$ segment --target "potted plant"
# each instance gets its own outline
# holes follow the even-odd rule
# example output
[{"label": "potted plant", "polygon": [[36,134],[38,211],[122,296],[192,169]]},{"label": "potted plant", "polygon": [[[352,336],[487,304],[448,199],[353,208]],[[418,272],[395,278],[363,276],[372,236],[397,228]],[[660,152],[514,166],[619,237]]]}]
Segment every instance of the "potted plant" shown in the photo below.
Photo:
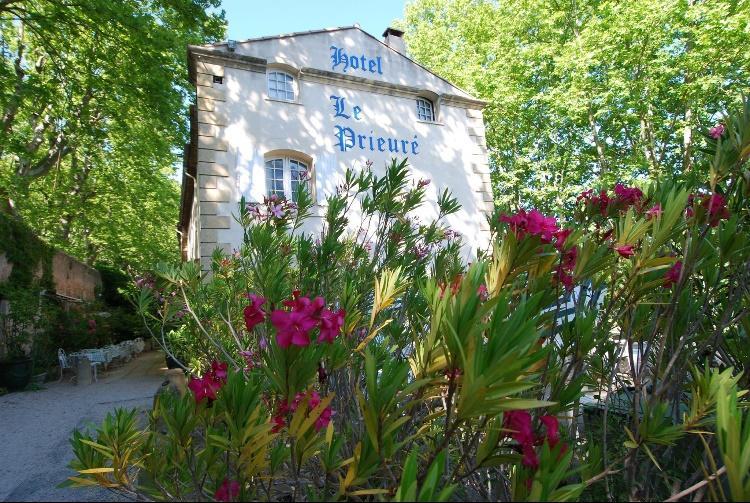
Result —
[{"label": "potted plant", "polygon": [[2,316],[2,320],[5,348],[5,354],[0,363],[0,382],[10,390],[19,390],[25,388],[28,384],[32,375],[33,361],[27,352],[27,348],[29,340],[29,335],[24,325],[19,326],[14,323],[10,316]]},{"label": "potted plant", "polygon": [[21,297],[11,303],[5,302],[3,307],[0,311],[0,335],[3,351],[0,355],[0,382],[11,391],[25,388],[31,380],[33,367],[33,361],[30,355],[30,342],[35,316],[38,306],[32,299]]}]

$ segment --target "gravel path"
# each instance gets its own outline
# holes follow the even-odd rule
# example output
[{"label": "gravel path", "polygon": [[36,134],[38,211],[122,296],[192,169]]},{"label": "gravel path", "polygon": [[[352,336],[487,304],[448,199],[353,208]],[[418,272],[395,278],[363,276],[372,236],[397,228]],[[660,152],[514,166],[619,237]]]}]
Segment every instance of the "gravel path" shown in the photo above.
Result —
[{"label": "gravel path", "polygon": [[90,385],[78,386],[71,384],[67,373],[64,383],[46,383],[43,390],[7,394],[0,397],[0,501],[119,501],[118,496],[106,490],[97,488],[73,488],[57,489],[57,485],[75,473],[66,466],[74,456],[68,440],[74,428],[83,428],[92,423],[99,424],[114,407],[138,408],[144,411],[151,407],[154,395],[164,380],[164,356],[159,350],[142,354],[129,363],[100,374],[99,381]]}]

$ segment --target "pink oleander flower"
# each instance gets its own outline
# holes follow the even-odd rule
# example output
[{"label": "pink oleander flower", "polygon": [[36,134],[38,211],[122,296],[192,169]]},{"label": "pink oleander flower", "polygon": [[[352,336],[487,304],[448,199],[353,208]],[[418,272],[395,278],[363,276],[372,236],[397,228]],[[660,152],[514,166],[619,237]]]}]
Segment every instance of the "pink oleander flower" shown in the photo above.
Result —
[{"label": "pink oleander flower", "polygon": [[271,204],[269,207],[269,211],[274,217],[279,218],[279,219],[284,217],[284,213],[283,206],[280,204]]},{"label": "pink oleander flower", "polygon": [[501,214],[500,221],[508,224],[510,228],[516,235],[518,239],[523,239],[526,234],[539,236],[544,243],[551,243],[553,236],[559,231],[555,217],[547,217],[534,208],[527,213],[525,210],[521,209],[514,215]]},{"label": "pink oleander flower", "polygon": [[271,322],[277,330],[276,340],[281,348],[286,348],[293,344],[297,346],[307,346],[310,344],[309,333],[318,323],[304,310],[290,312],[282,310],[274,310],[271,314]]},{"label": "pink oleander flower", "polygon": [[555,248],[560,251],[564,248],[567,239],[574,230],[570,228],[559,229],[554,235],[555,239]]},{"label": "pink oleander flower", "polygon": [[250,332],[259,324],[263,323],[265,319],[265,312],[260,308],[267,300],[261,296],[253,294],[248,294],[247,296],[250,301],[250,305],[246,306],[243,312],[247,330]]},{"label": "pink oleander flower", "polygon": [[539,419],[545,427],[546,431],[546,438],[550,448],[554,448],[560,439],[559,430],[559,426],[557,417],[549,415],[545,415],[540,417]]},{"label": "pink oleander flower", "polygon": [[681,275],[682,269],[682,262],[678,260],[673,265],[664,275],[664,281],[663,286],[666,288],[670,288],[679,281]]},{"label": "pink oleander flower", "polygon": [[326,407],[318,418],[315,422],[315,426],[316,432],[318,432],[327,427],[331,420],[331,418],[335,413],[331,407]]},{"label": "pink oleander flower", "polygon": [[217,489],[214,496],[215,500],[221,502],[230,502],[235,500],[239,495],[240,491],[240,487],[238,482],[225,478],[221,485]]},{"label": "pink oleander flower", "polygon": [[512,430],[511,437],[512,438],[522,445],[528,444],[533,445],[534,441],[534,436],[531,415],[528,411],[520,410],[513,411],[508,411],[504,413],[503,426],[506,429]]},{"label": "pink oleander flower", "polygon": [[562,265],[558,265],[554,272],[554,279],[557,283],[562,285],[568,292],[572,291],[574,287],[574,278]]},{"label": "pink oleander flower", "polygon": [[619,202],[629,206],[637,204],[642,200],[643,194],[641,190],[635,187],[627,187],[619,183],[615,185],[614,190],[616,196]]},{"label": "pink oleander flower", "polygon": [[709,131],[709,136],[715,140],[717,140],[721,137],[722,137],[725,131],[725,126],[722,124],[717,124],[716,126],[712,127]]},{"label": "pink oleander flower", "polygon": [[211,365],[211,370],[204,375],[204,378],[208,378],[212,380],[222,386],[226,382],[228,374],[228,364],[224,362],[221,362],[214,360]]},{"label": "pink oleander flower", "polygon": [[196,404],[206,399],[210,401],[217,399],[217,393],[221,386],[222,385],[207,375],[201,378],[191,377],[188,384],[188,388],[192,391]]},{"label": "pink oleander flower", "polygon": [[635,255],[635,253],[633,245],[621,245],[623,246],[618,246],[614,247],[614,250],[622,257],[627,258],[631,257]]},{"label": "pink oleander flower", "polygon": [[292,312],[303,313],[315,319],[319,318],[321,312],[325,306],[325,300],[319,296],[311,300],[309,297],[301,297],[299,291],[295,290],[292,294],[292,300],[286,300],[281,303],[286,307],[291,308]]},{"label": "pink oleander flower", "polygon": [[539,460],[533,445],[527,444],[522,444],[522,465],[535,471],[539,466]]},{"label": "pink oleander flower", "polygon": [[707,209],[709,220],[709,225],[712,227],[716,227],[722,219],[728,219],[731,215],[729,210],[726,206],[727,201],[725,197],[718,193],[714,193],[711,197],[707,195],[703,197],[702,206]]},{"label": "pink oleander flower", "polygon": [[281,431],[286,425],[286,421],[283,415],[280,414],[273,417],[271,422],[274,425],[272,429],[272,433],[277,433]]},{"label": "pink oleander flower", "polygon": [[339,335],[345,319],[345,310],[341,309],[334,313],[334,312],[326,308],[321,311],[320,318],[320,326],[318,342],[324,342],[333,343],[335,337]]},{"label": "pink oleander flower", "polygon": [[418,188],[422,188],[429,185],[431,182],[431,180],[429,179],[420,179],[418,183]]},{"label": "pink oleander flower", "polygon": [[647,220],[660,217],[663,212],[661,205],[657,203],[653,207],[646,211],[646,216]]}]

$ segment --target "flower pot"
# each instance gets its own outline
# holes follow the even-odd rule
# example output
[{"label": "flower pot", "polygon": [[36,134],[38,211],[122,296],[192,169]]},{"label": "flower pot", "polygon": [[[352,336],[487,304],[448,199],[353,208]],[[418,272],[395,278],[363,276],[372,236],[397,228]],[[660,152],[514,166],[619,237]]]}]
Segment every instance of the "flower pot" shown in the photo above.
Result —
[{"label": "flower pot", "polygon": [[32,360],[29,358],[18,358],[20,359],[7,360],[3,362],[0,372],[0,381],[10,390],[20,390],[25,388],[30,382],[32,375]]}]

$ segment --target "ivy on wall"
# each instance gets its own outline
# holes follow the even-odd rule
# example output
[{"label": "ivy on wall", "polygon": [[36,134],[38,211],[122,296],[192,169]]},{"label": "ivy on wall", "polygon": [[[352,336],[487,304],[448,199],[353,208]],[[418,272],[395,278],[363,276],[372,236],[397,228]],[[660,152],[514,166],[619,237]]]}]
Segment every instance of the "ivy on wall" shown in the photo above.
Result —
[{"label": "ivy on wall", "polygon": [[[12,270],[8,279],[0,285],[0,297],[16,289],[42,288],[54,290],[52,264],[54,249],[35,235],[30,228],[18,220],[8,215],[0,213],[0,255],[5,255],[6,260],[12,264]],[[36,276],[41,266],[41,277]]]}]

